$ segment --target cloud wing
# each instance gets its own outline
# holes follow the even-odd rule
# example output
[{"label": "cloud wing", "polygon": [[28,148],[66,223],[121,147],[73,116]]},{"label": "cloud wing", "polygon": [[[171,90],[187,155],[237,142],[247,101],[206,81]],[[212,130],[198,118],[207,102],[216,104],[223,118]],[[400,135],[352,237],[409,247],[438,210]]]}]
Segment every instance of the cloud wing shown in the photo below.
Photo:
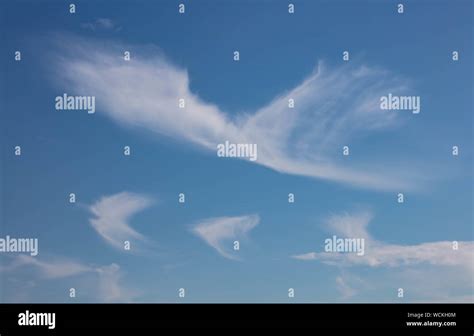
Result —
[{"label": "cloud wing", "polygon": [[[115,120],[125,125],[149,130],[153,132],[189,142],[215,152],[217,144],[227,141],[238,143],[255,143],[259,146],[257,163],[280,172],[330,180],[366,188],[387,190],[414,189],[421,179],[404,170],[398,170],[385,166],[381,169],[381,162],[369,162],[362,166],[347,167],[340,163],[341,148],[345,141],[356,135],[366,135],[376,130],[397,125],[400,121],[398,115],[392,111],[380,110],[378,104],[380,96],[389,92],[401,92],[406,89],[407,82],[384,70],[348,65],[330,71],[320,63],[316,71],[296,87],[277,97],[270,103],[251,114],[232,117],[214,105],[204,101],[189,90],[189,77],[186,71],[172,64],[157,48],[128,47],[118,43],[90,40],[72,36],[56,38],[62,49],[55,47],[56,80],[62,82],[61,86],[79,94],[96,95],[100,113],[105,113]],[[132,60],[127,62],[122,59],[123,50],[132,50]],[[295,109],[289,109],[287,103],[290,98],[295,100]],[[178,108],[179,99],[185,99],[186,108]]]},{"label": "cloud wing", "polygon": [[127,192],[123,192],[116,194],[102,197],[101,199],[89,207],[90,212],[96,217],[90,219],[90,223],[99,235],[109,244],[118,249],[124,249],[124,242],[133,240],[138,241],[146,241],[145,237],[130,226],[128,222],[131,216],[140,211],[146,208],[152,204],[152,200],[144,196]]},{"label": "cloud wing", "polygon": [[231,259],[237,259],[234,255],[230,254],[227,249],[223,246],[223,242],[227,240],[246,238],[247,233],[255,227],[259,223],[260,219],[258,215],[245,215],[247,216],[231,217],[220,217],[207,219],[200,222],[193,227],[192,232],[202,239],[224,257]]}]

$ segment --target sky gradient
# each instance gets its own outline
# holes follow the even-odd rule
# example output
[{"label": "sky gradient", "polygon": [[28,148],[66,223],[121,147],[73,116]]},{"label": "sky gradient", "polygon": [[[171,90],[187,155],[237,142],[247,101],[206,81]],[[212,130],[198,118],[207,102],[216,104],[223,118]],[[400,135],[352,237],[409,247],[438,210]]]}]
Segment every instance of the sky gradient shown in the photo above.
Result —
[{"label": "sky gradient", "polygon": [[[178,13],[179,1],[75,1],[76,13],[69,13],[69,1],[3,1],[0,5],[1,48],[0,108],[1,112],[0,237],[39,238],[39,253],[35,257],[22,253],[0,253],[0,302],[474,302],[473,125],[473,1],[405,1],[404,14],[397,13],[397,1],[294,1],[295,13],[288,13],[288,1],[185,1],[185,14]],[[333,236],[365,239],[365,255],[324,253],[325,240]],[[258,160],[217,157],[216,145],[226,141],[258,144]],[[55,98],[64,94],[96,96],[96,112],[55,109]],[[421,113],[402,110],[380,110],[380,97],[389,94],[421,97]],[[131,61],[124,61],[123,52],[130,51]],[[123,147],[130,146],[131,156],[124,156]],[[452,156],[452,146],[458,146],[460,155]],[[343,146],[350,147],[350,156],[343,156]],[[131,250],[122,248],[125,240],[131,241]],[[350,51],[349,61],[343,61],[343,51]],[[180,97],[186,100],[186,108],[178,107]],[[76,203],[69,203],[70,192],[76,195]],[[452,60],[453,51],[459,51],[459,61]],[[404,194],[404,203],[397,203],[398,193]],[[288,203],[288,193],[294,194],[295,203]],[[15,51],[21,51],[21,61],[15,61]],[[240,51],[240,61],[234,61],[234,51]],[[15,156],[15,146],[21,146],[21,156]],[[234,241],[239,240],[240,250],[233,251]],[[288,99],[295,100],[295,108],[288,108]],[[295,297],[288,297],[288,288],[294,288]],[[70,288],[76,289],[76,297],[70,298]],[[179,288],[185,288],[185,297],[179,297]],[[398,288],[404,288],[404,297],[398,297]],[[179,194],[184,193],[185,203],[179,203]]]}]

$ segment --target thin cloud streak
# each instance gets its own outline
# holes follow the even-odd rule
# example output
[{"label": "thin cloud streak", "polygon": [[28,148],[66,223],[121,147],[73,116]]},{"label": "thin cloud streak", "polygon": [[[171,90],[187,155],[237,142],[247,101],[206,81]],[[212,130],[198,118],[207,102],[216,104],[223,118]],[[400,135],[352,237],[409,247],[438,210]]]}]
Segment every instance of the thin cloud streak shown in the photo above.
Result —
[{"label": "thin cloud streak", "polygon": [[[127,302],[131,301],[138,295],[137,291],[127,288],[122,285],[122,281],[123,273],[119,265],[115,263],[109,265],[99,266],[89,264],[85,264],[69,258],[55,256],[51,256],[39,258],[26,255],[18,255],[13,257],[12,261],[3,268],[2,272],[15,274],[16,277],[26,274],[28,279],[35,279],[40,283],[66,278],[74,279],[70,283],[82,283],[86,284],[88,293],[93,297],[94,301],[111,302]],[[24,301],[28,301],[28,294],[25,293]],[[89,280],[83,282],[85,276]]]},{"label": "thin cloud streak", "polygon": [[[365,242],[365,253],[361,256],[351,253],[327,252],[309,252],[292,256],[292,258],[306,262],[315,261],[344,270],[348,268],[355,271],[360,271],[362,266],[372,268],[372,272],[378,272],[378,279],[370,279],[376,283],[366,287],[359,277],[350,276],[338,277],[335,284],[343,299],[353,299],[358,300],[362,291],[368,296],[375,295],[373,301],[381,301],[375,293],[401,287],[405,288],[414,297],[432,300],[439,300],[448,298],[453,301],[462,301],[472,293],[472,280],[474,276],[474,241],[458,241],[458,249],[453,249],[453,242],[449,241],[427,242],[414,245],[407,245],[389,244],[372,237],[368,231],[368,226],[375,216],[369,211],[360,211],[352,213],[345,212],[328,217],[324,223],[330,232],[340,238],[363,238]],[[367,275],[366,268],[362,274],[371,278],[375,275]]]},{"label": "thin cloud streak", "polygon": [[45,261],[36,257],[32,257],[28,255],[17,255],[13,261],[4,271],[11,271],[20,268],[27,267],[31,267],[36,270],[39,277],[46,279],[53,279],[69,277],[91,272],[95,272],[93,268],[73,260],[64,258],[55,258]]},{"label": "thin cloud streak", "polygon": [[316,260],[328,264],[338,266],[344,265],[347,266],[364,265],[372,267],[396,267],[423,264],[428,264],[438,266],[458,266],[473,272],[474,241],[459,241],[457,250],[453,248],[453,242],[449,241],[428,242],[415,245],[405,245],[389,244],[374,239],[369,233],[367,229],[369,222],[373,219],[373,214],[367,211],[350,214],[346,213],[330,216],[326,221],[326,226],[334,233],[338,235],[342,238],[363,238],[365,241],[365,254],[361,256],[351,253],[321,252],[310,252],[292,256],[295,259],[308,261],[309,260]]},{"label": "thin cloud streak", "polygon": [[107,18],[98,18],[93,21],[94,22],[88,22],[80,24],[82,28],[92,30],[92,31],[101,30],[118,31],[122,28],[117,26],[115,22],[111,19]]}]

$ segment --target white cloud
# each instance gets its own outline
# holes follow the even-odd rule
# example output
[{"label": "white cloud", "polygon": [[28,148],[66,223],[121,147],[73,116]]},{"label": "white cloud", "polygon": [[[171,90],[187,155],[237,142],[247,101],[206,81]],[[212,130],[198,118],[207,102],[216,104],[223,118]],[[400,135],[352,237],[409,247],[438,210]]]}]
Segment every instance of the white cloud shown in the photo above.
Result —
[{"label": "white cloud", "polygon": [[292,256],[292,258],[300,260],[315,260],[317,257],[317,253],[315,252],[310,252],[308,253],[297,255]]},{"label": "white cloud", "polygon": [[363,238],[365,241],[365,254],[361,256],[351,253],[317,252],[311,252],[293,256],[293,258],[301,260],[316,260],[333,265],[365,265],[375,267],[381,266],[390,267],[396,267],[421,264],[423,263],[440,266],[459,266],[473,271],[474,242],[470,241],[458,241],[458,250],[453,250],[453,242],[449,241],[428,242],[415,245],[406,245],[388,244],[375,239],[367,232],[367,226],[374,216],[369,212],[365,211],[352,214],[346,213],[331,216],[327,219],[326,224],[333,234],[339,235],[340,238]]},{"label": "white cloud", "polygon": [[[61,81],[61,88],[80,94],[88,94],[97,96],[98,113],[104,113],[120,123],[192,143],[211,151],[215,151],[217,144],[229,141],[235,143],[255,143],[259,146],[257,163],[283,173],[326,179],[367,188],[406,190],[413,188],[421,183],[420,176],[414,176],[405,169],[398,169],[385,161],[382,169],[381,162],[367,162],[363,165],[358,165],[352,160],[350,168],[340,163],[341,147],[355,135],[367,135],[373,131],[395,126],[400,123],[399,114],[378,109],[379,97],[390,92],[402,93],[406,90],[407,82],[386,71],[360,66],[346,65],[330,70],[320,63],[315,71],[299,85],[278,97],[252,114],[230,116],[213,104],[206,102],[190,91],[188,72],[172,64],[155,48],[122,45],[110,42],[89,40],[68,35],[57,38],[60,47],[56,48],[55,79]],[[132,60],[127,62],[122,59],[123,50],[132,50]],[[288,109],[288,98],[295,98],[295,109]],[[186,108],[178,109],[179,98],[185,98]]]},{"label": "white cloud", "polygon": [[[230,259],[239,259],[228,252],[229,248],[223,247],[223,242],[229,240],[241,239],[246,237],[248,232],[254,228],[258,224],[260,219],[258,215],[247,215],[249,216],[231,217],[225,217],[211,218],[200,222],[195,226],[193,227],[192,232],[204,240],[208,244],[215,249],[223,256]],[[233,245],[231,240],[230,244]]]},{"label": "white cloud", "polygon": [[137,246],[136,242],[141,241],[146,241],[145,237],[131,227],[128,222],[131,216],[139,212],[148,207],[152,204],[152,200],[145,196],[127,192],[120,193],[103,197],[98,201],[89,207],[90,212],[96,216],[90,220],[91,225],[103,239],[117,249],[124,250],[124,241],[130,241],[131,245],[131,250],[136,250]]},{"label": "white cloud", "polygon": [[374,244],[372,248],[376,252],[369,252],[367,260],[368,264],[372,266],[387,265],[387,266],[414,265],[420,263],[428,263],[434,265],[444,265],[472,267],[474,251],[474,242],[468,241],[463,241],[459,242],[459,250],[452,250],[453,243],[449,241],[441,241],[437,242],[424,243],[416,245],[404,245],[382,244],[378,245]]},{"label": "white cloud", "polygon": [[[433,266],[429,267],[413,267],[392,275],[385,280],[386,283],[394,282],[399,286],[392,286],[396,288],[403,287],[409,294],[410,301],[426,302],[473,302],[474,292],[474,273],[472,269],[468,269],[455,266]],[[470,263],[474,263],[473,258]]]},{"label": "white cloud", "polygon": [[337,276],[336,279],[336,283],[338,291],[341,293],[342,297],[342,298],[346,299],[351,297],[355,295],[357,292],[356,290],[348,285],[342,276]]},{"label": "white cloud", "polygon": [[32,257],[28,255],[18,255],[10,265],[7,270],[15,269],[20,267],[31,266],[36,269],[41,278],[52,279],[68,277],[95,271],[90,267],[69,259],[61,258],[57,258],[47,261],[43,261],[35,257]]},{"label": "white cloud", "polygon": [[120,30],[121,28],[122,27],[118,27],[114,21],[108,18],[97,18],[92,22],[88,22],[81,24],[82,28],[91,30],[95,31],[100,29],[105,30]]},{"label": "white cloud", "polygon": [[[45,258],[32,257],[28,255],[18,255],[13,257],[12,262],[3,268],[1,272],[10,273],[15,272],[16,277],[21,276],[20,270],[32,273],[26,273],[29,280],[36,279],[38,283],[45,281],[51,281],[56,279],[71,278],[70,283],[81,283],[86,285],[81,286],[80,292],[87,288],[86,292],[80,294],[80,298],[89,295],[96,302],[130,302],[138,293],[125,287],[121,283],[122,273],[119,265],[113,263],[109,265],[99,266],[84,264],[74,260],[62,257],[52,256]],[[34,296],[34,292],[30,298],[26,292],[24,296],[24,301],[31,301]],[[83,281],[85,276],[87,281]]]},{"label": "white cloud", "polygon": [[114,263],[108,266],[103,266],[96,269],[99,277],[98,283],[99,287],[98,289],[100,294],[103,301],[108,302],[131,302],[136,295],[139,293],[123,287],[121,284],[122,273],[119,265]]},{"label": "white cloud", "polygon": [[372,240],[372,239],[367,230],[368,224],[373,218],[373,214],[369,211],[361,211],[354,214],[348,213],[346,212],[328,217],[325,224],[328,229],[335,234],[340,235],[346,237],[352,237],[363,238],[367,240]]},{"label": "white cloud", "polygon": [[355,298],[368,302],[392,301],[396,300],[396,288],[404,288],[407,293],[406,302],[440,302],[444,301],[453,302],[461,302],[472,296],[474,273],[474,241],[458,241],[458,250],[453,250],[453,242],[449,241],[428,242],[412,245],[389,244],[375,239],[368,233],[368,226],[374,216],[369,210],[351,213],[346,212],[328,217],[325,222],[325,226],[329,229],[331,236],[335,235],[339,238],[363,238],[365,242],[365,254],[361,256],[351,253],[321,252],[309,252],[291,257],[304,261],[316,261],[345,270],[349,267],[353,272],[361,271],[367,279],[363,280],[356,276],[352,275],[336,278],[336,287],[341,294],[343,300],[351,300]]}]

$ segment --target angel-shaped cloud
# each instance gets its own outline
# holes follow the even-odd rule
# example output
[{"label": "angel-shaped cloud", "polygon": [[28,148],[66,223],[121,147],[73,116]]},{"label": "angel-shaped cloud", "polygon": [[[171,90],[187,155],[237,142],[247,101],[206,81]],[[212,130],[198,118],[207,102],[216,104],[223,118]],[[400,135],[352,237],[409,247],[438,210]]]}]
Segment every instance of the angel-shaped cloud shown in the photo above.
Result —
[{"label": "angel-shaped cloud", "polygon": [[[389,93],[402,93],[408,89],[408,81],[385,70],[361,65],[344,65],[330,69],[320,62],[312,73],[298,85],[275,97],[272,101],[251,113],[232,115],[222,110],[214,104],[204,101],[190,90],[190,79],[186,70],[174,65],[164,57],[161,51],[153,47],[127,46],[119,43],[87,39],[69,35],[55,37],[56,43],[52,50],[54,80],[57,86],[76,94],[95,95],[98,106],[98,111],[127,126],[150,131],[177,139],[182,143],[190,143],[215,152],[218,144],[228,142],[258,145],[258,160],[253,162],[283,173],[330,180],[365,188],[386,190],[415,189],[423,180],[410,169],[410,164],[390,164],[382,160],[368,160],[362,164],[352,161],[350,166],[340,161],[342,147],[355,136],[365,136],[375,131],[397,126],[401,121],[400,113],[388,110],[381,110],[379,105],[380,97]],[[126,62],[122,57],[124,50],[133,50],[132,59]],[[179,101],[184,99],[184,108],[180,108]],[[294,104],[294,108],[289,107],[290,99]]]}]

